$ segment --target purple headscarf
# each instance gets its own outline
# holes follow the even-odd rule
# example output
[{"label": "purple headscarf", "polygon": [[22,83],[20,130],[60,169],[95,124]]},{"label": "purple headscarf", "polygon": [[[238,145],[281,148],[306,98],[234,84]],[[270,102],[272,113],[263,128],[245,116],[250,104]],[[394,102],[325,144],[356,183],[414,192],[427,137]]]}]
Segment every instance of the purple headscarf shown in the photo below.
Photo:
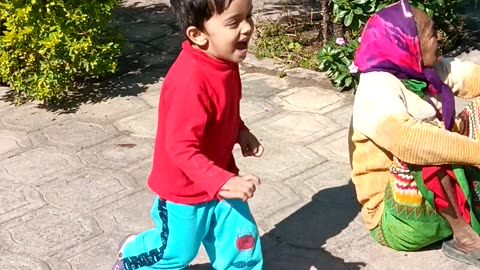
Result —
[{"label": "purple headscarf", "polygon": [[440,94],[442,103],[442,115],[446,130],[452,130],[455,118],[455,105],[453,93],[449,86],[442,82],[437,73],[431,68],[422,67],[422,60],[419,39],[416,26],[408,0],[402,0],[394,4],[384,8],[372,16],[368,21],[362,36],[362,41],[356,53],[355,64],[359,69],[363,73],[375,71],[382,71],[390,73],[402,80],[409,79],[414,79],[423,81],[428,83],[427,91],[433,94]]}]

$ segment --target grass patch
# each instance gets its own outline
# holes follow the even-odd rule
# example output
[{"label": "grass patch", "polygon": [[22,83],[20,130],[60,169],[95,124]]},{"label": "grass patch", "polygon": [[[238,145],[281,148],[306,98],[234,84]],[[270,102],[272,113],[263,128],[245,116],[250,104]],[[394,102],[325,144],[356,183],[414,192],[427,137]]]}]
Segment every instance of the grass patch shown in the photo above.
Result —
[{"label": "grass patch", "polygon": [[285,15],[276,20],[269,20],[257,22],[252,50],[257,58],[268,58],[272,59],[277,63],[283,64],[288,68],[294,68],[299,67],[319,71],[319,62],[317,58],[318,52],[322,45],[318,40],[318,33],[321,21],[312,14],[311,16],[299,15]]}]

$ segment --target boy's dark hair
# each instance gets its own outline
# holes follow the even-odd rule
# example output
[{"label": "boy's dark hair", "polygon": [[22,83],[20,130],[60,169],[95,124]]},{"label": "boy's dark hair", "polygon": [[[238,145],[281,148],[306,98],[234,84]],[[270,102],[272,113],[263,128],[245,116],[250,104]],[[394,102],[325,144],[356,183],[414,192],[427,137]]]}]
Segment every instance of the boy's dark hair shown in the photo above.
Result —
[{"label": "boy's dark hair", "polygon": [[175,14],[182,33],[185,33],[186,29],[191,26],[194,26],[200,30],[204,30],[204,22],[211,18],[215,14],[221,14],[226,9],[227,9],[233,0],[170,0],[171,5]]}]

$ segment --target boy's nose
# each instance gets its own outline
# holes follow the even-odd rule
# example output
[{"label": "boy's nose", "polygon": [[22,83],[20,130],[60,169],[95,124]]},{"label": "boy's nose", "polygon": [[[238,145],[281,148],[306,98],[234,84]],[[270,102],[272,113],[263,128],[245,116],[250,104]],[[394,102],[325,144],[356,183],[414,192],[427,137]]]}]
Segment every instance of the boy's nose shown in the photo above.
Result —
[{"label": "boy's nose", "polygon": [[254,26],[253,20],[245,20],[242,25],[241,32],[242,34],[249,35],[252,33]]}]

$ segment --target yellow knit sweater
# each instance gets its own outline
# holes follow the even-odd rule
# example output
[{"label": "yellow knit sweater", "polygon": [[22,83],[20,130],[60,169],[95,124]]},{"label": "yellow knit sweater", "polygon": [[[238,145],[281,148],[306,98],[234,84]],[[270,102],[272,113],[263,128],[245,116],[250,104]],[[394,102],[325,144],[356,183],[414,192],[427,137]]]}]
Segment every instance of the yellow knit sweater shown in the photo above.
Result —
[{"label": "yellow knit sweater", "polygon": [[[372,72],[361,75],[355,98],[349,140],[350,155],[352,170],[352,180],[356,187],[357,199],[362,205],[362,216],[368,229],[373,229],[378,225],[383,211],[383,200],[385,188],[390,177],[389,169],[394,155],[406,163],[422,165],[455,164],[480,165],[480,142],[472,140],[466,137],[442,128],[443,123],[436,118],[436,111],[430,104],[405,88],[401,81],[389,73],[381,72]],[[452,89],[455,95],[466,98],[480,97],[480,67],[470,62],[463,62],[457,59],[445,58],[434,67],[440,76]],[[434,104],[441,110],[441,102],[435,97],[430,97]]]}]

